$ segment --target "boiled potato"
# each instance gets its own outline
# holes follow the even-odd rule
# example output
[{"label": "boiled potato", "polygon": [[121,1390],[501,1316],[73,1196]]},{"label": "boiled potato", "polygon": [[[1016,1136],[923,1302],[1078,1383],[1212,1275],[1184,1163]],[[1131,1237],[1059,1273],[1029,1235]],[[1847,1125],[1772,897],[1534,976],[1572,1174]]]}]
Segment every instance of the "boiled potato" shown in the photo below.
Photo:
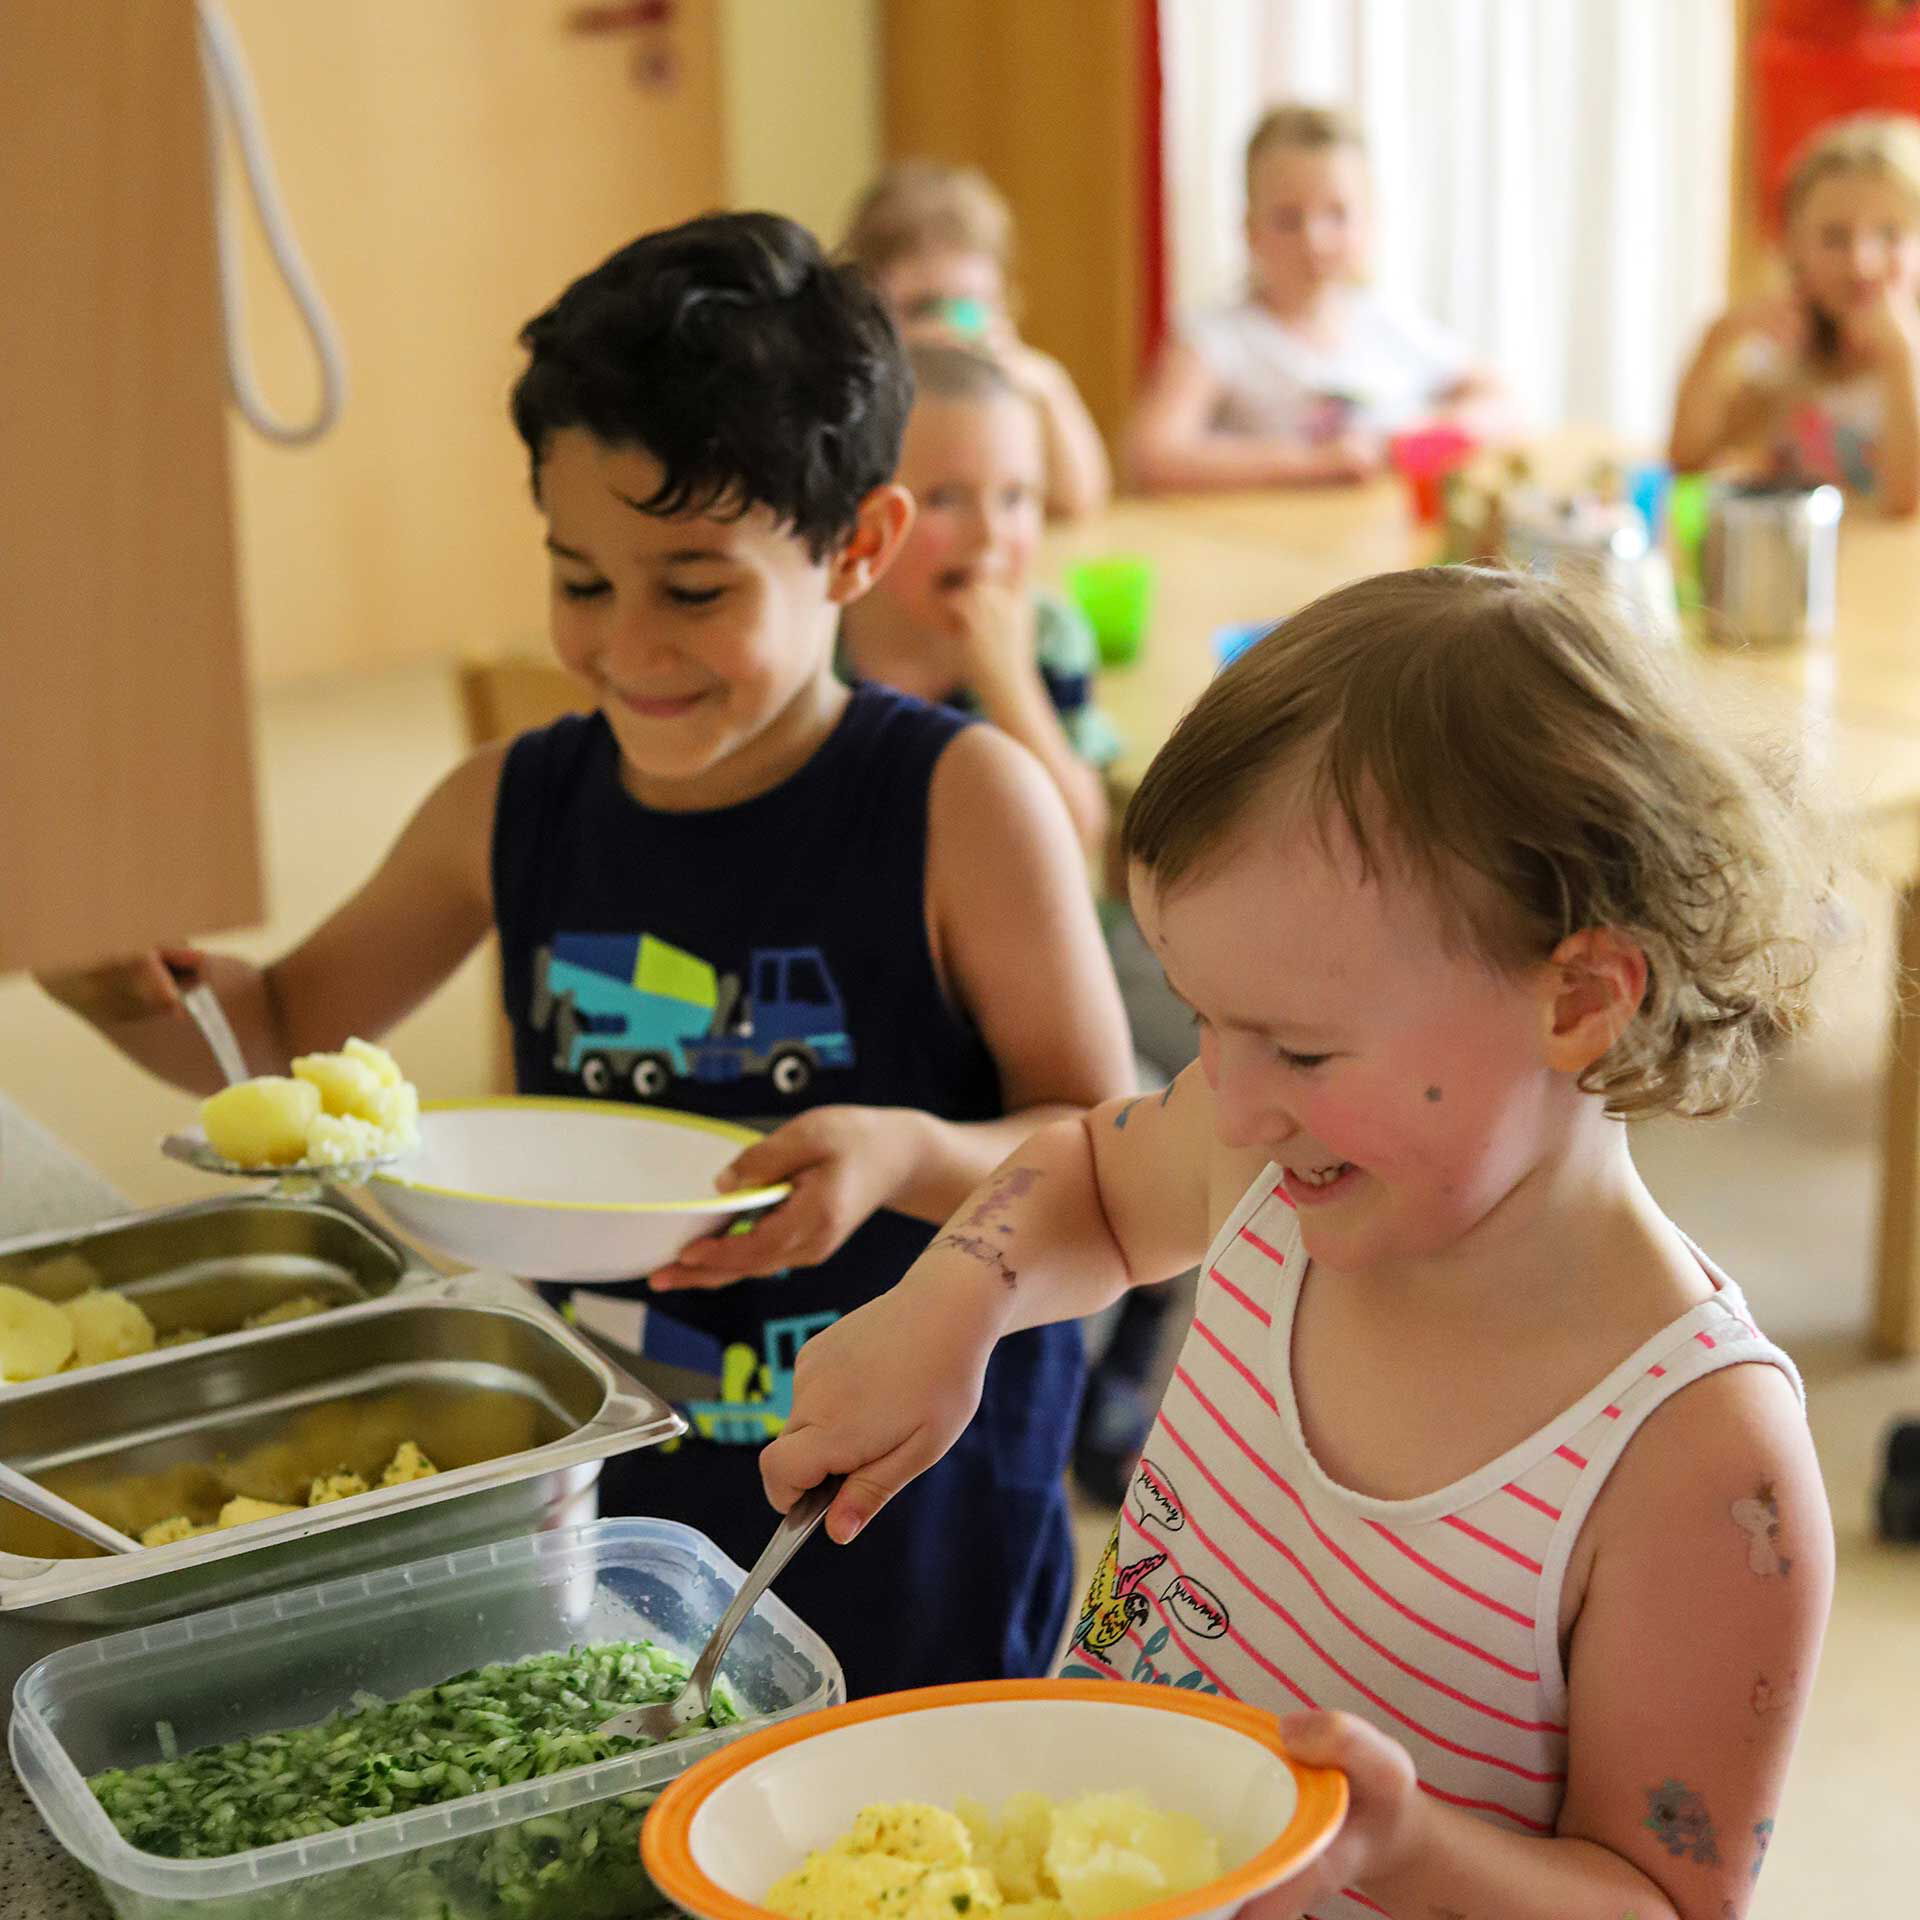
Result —
[{"label": "boiled potato", "polygon": [[74,1331],[74,1364],[83,1367],[151,1351],[156,1347],[156,1330],[138,1303],[122,1294],[94,1289],[66,1302],[62,1308]]},{"label": "boiled potato", "polygon": [[194,1524],[186,1515],[175,1515],[146,1527],[139,1535],[140,1545],[147,1547],[159,1547],[199,1536],[213,1529]]},{"label": "boiled potato", "polygon": [[392,1487],[435,1476],[439,1470],[414,1440],[404,1440],[399,1446],[382,1474],[381,1483],[382,1487]]},{"label": "boiled potato", "polygon": [[222,1530],[298,1511],[294,1505],[258,1499],[243,1495],[236,1495],[221,1506],[215,1526]]},{"label": "boiled potato", "polygon": [[330,1116],[355,1118],[369,1122],[378,1122],[378,1098],[383,1085],[373,1069],[361,1061],[339,1053],[317,1053],[297,1057],[291,1062],[293,1076],[317,1088],[325,1112]]},{"label": "boiled potato", "polygon": [[381,1085],[390,1088],[399,1088],[406,1084],[403,1073],[393,1055],[382,1047],[355,1037],[347,1040],[341,1052],[344,1056],[366,1067]]},{"label": "boiled potato", "polygon": [[370,1491],[367,1482],[363,1477],[344,1468],[316,1477],[309,1487],[307,1501],[309,1507],[330,1503]]},{"label": "boiled potato", "polygon": [[322,1113],[310,1125],[307,1138],[307,1159],[310,1164],[322,1166],[345,1166],[375,1158],[385,1150],[385,1131],[373,1121],[356,1116]]},{"label": "boiled potato", "polygon": [[201,1122],[211,1147],[239,1166],[285,1166],[299,1163],[305,1157],[309,1129],[322,1110],[321,1090],[307,1080],[262,1076],[228,1087],[202,1103]]},{"label": "boiled potato", "polygon": [[39,1379],[60,1371],[75,1351],[74,1325],[60,1307],[12,1285],[0,1284],[0,1381],[19,1382]]}]

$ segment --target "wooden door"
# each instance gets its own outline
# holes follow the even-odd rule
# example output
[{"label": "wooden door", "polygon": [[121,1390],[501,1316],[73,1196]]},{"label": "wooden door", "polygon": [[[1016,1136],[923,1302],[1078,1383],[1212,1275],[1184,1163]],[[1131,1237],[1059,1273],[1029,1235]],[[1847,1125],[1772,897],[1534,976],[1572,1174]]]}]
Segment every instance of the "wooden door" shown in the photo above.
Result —
[{"label": "wooden door", "polygon": [[216,283],[193,14],[189,0],[35,0],[8,9],[0,72],[0,500],[0,970],[90,961],[167,937],[254,922],[261,911],[249,721],[236,607]]},{"label": "wooden door", "polygon": [[1014,207],[1018,236],[1017,280],[1025,297],[1022,326],[1029,339],[1067,364],[1103,431],[1113,438],[1124,421],[1139,375],[1145,299],[1143,32],[1150,28],[1152,9],[1135,0],[888,0],[884,16],[883,79],[885,138],[890,159],[921,155],[980,166]]},{"label": "wooden door", "polygon": [[[348,410],[336,432],[312,448],[288,452],[235,427],[245,606],[257,672],[276,679],[432,656],[495,655],[544,646],[545,570],[521,453],[505,415],[519,326],[576,275],[646,228],[693,215],[725,198],[715,0],[679,0],[664,28],[633,24],[640,9],[556,0],[225,0],[251,66],[290,216],[345,340],[349,366]],[[310,353],[248,219],[249,329],[269,392],[287,412],[306,407],[314,390]]]}]

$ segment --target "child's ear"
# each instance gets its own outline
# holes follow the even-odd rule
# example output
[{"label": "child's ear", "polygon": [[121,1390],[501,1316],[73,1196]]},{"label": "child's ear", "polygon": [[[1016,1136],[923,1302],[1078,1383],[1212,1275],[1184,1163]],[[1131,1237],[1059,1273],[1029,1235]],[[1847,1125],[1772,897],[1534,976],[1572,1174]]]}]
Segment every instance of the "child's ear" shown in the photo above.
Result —
[{"label": "child's ear", "polygon": [[896,557],[914,520],[915,506],[911,492],[890,482],[870,491],[859,504],[853,529],[829,559],[828,599],[842,607],[864,595]]},{"label": "child's ear", "polygon": [[1543,1054],[1549,1068],[1576,1077],[1602,1058],[1624,1034],[1641,1009],[1650,973],[1643,948],[1617,929],[1599,926],[1573,934],[1558,944],[1542,972],[1541,1002]]}]

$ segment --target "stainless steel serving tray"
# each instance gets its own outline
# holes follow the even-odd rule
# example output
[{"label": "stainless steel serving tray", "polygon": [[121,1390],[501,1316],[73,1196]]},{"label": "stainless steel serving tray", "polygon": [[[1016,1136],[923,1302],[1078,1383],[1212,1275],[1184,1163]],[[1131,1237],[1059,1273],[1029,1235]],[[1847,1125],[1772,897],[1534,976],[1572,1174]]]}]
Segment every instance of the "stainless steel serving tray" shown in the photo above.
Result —
[{"label": "stainless steel serving tray", "polygon": [[[251,1194],[109,1219],[80,1231],[56,1231],[0,1243],[0,1280],[58,1303],[95,1286],[117,1290],[138,1301],[161,1336],[191,1328],[213,1336],[237,1332],[246,1318],[305,1294],[331,1308],[382,1298],[401,1286],[438,1278],[360,1211],[337,1199],[291,1199]],[[0,1399],[18,1389],[0,1383]]]},{"label": "stainless steel serving tray", "polygon": [[10,1394],[0,1414],[0,1459],[131,1533],[176,1510],[205,1519],[233,1491],[293,1499],[309,1477],[342,1464],[374,1480],[400,1439],[415,1438],[442,1469],[434,1477],[132,1554],[106,1555],[11,1506],[0,1507],[0,1615],[288,1548],[668,1438],[682,1430],[680,1418],[652,1393],[621,1375],[506,1276],[463,1275],[431,1297],[418,1294],[29,1384]]}]

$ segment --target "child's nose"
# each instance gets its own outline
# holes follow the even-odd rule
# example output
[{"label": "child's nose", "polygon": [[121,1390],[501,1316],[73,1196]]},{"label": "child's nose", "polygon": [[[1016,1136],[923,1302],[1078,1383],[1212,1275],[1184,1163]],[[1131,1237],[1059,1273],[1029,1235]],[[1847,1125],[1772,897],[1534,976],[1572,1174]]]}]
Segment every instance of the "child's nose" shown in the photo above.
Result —
[{"label": "child's nose", "polygon": [[1298,1126],[1283,1102],[1276,1098],[1270,1063],[1254,1058],[1246,1047],[1232,1040],[1223,1046],[1216,1044],[1208,1077],[1214,1092],[1217,1134],[1222,1144],[1233,1149],[1269,1146],[1290,1137]]}]

